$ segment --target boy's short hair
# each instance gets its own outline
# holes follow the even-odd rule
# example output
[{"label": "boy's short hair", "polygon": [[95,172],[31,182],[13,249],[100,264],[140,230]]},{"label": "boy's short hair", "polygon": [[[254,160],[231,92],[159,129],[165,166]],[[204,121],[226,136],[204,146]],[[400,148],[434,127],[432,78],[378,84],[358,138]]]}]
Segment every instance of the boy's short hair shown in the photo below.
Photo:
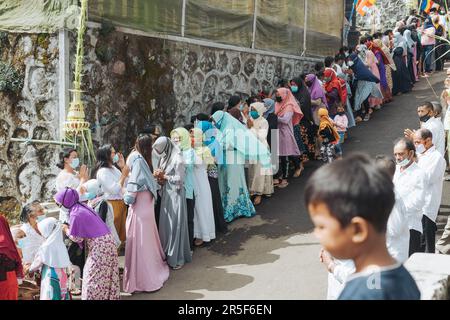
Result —
[{"label": "boy's short hair", "polygon": [[396,163],[393,157],[385,155],[377,155],[375,159],[376,159],[376,164],[381,168],[387,170],[387,171],[392,178],[394,177],[396,169]]},{"label": "boy's short hair", "polygon": [[365,154],[358,153],[324,166],[316,171],[309,180],[305,188],[305,201],[306,205],[323,203],[329,210],[332,216],[338,220],[343,228],[349,225],[351,221],[354,217],[361,217],[368,221],[375,229],[378,233],[386,233],[387,222],[395,202],[394,186],[391,178],[386,171],[380,168]]}]

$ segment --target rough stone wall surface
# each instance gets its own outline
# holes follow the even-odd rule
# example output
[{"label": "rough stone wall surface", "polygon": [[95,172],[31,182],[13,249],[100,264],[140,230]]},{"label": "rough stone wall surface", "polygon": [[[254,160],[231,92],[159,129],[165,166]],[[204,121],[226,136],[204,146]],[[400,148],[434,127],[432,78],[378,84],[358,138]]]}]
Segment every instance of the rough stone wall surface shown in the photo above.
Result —
[{"label": "rough stone wall surface", "polygon": [[85,82],[87,116],[94,128],[93,136],[97,143],[111,143],[126,153],[130,149],[138,131],[147,123],[159,123],[167,135],[173,127],[189,123],[191,116],[201,112],[209,112],[212,103],[218,101],[226,102],[230,96],[236,93],[244,97],[256,94],[263,88],[272,87],[282,78],[289,79],[313,68],[315,61],[304,59],[291,59],[208,47],[172,41],[114,32],[104,35],[101,29],[89,29],[86,39]]},{"label": "rough stone wall surface", "polygon": [[55,175],[56,151],[58,147],[39,144],[31,144],[12,142],[11,137],[30,139],[55,140],[57,136],[58,120],[58,88],[57,84],[58,70],[58,40],[56,36],[42,35],[15,35],[11,34],[3,36],[0,48],[1,61],[12,65],[23,77],[24,83],[22,91],[18,95],[0,92],[0,212],[10,215],[17,212],[23,203],[37,199],[50,199],[53,189]]},{"label": "rough stone wall surface", "polygon": [[357,26],[362,30],[372,30],[374,18],[375,18],[375,31],[383,31],[394,28],[396,23],[397,22],[405,18],[409,14],[410,2],[409,0],[378,0],[377,5],[378,11],[372,11],[364,17],[358,14],[357,15]]},{"label": "rough stone wall surface", "polygon": [[[295,59],[214,48],[117,32],[107,32],[102,29],[88,29],[85,39],[85,53],[82,88],[85,92],[84,97],[87,119],[90,123],[95,147],[111,142],[120,152],[128,154],[139,131],[148,123],[160,124],[167,135],[173,127],[189,123],[191,116],[200,112],[208,112],[212,103],[218,101],[226,102],[231,95],[237,93],[244,97],[258,93],[262,88],[275,86],[281,77],[289,79],[313,68],[315,61],[310,59]],[[2,60],[20,56],[15,63],[25,73],[25,85],[19,97],[13,99],[0,92],[0,211],[16,213],[24,203],[35,199],[49,201],[54,190],[54,180],[59,170],[55,167],[61,146],[24,144],[9,142],[11,137],[46,139],[57,139],[58,121],[58,37],[52,36],[8,35],[9,39],[17,44],[3,55]],[[75,50],[75,39],[72,34],[70,41],[70,63],[73,71],[73,54]]]}]

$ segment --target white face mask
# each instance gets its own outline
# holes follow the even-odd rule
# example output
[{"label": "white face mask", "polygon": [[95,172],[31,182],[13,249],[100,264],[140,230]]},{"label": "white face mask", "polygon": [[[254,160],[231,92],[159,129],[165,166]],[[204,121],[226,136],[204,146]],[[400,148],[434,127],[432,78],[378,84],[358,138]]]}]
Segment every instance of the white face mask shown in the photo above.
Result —
[{"label": "white face mask", "polygon": [[410,162],[411,161],[407,158],[405,158],[405,159],[399,162],[397,162],[397,164],[399,167],[403,167],[407,166]]},{"label": "white face mask", "polygon": [[420,144],[416,146],[416,152],[419,154],[421,154],[425,152],[426,150],[425,146],[422,144]]},{"label": "white face mask", "polygon": [[351,67],[355,64],[354,63],[353,61],[349,61],[348,64],[349,67]]}]

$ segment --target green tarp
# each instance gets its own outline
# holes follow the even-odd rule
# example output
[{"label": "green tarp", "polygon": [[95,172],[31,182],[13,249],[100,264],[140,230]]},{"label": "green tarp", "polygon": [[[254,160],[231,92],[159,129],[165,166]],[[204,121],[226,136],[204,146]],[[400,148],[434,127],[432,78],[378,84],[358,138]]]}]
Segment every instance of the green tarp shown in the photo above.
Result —
[{"label": "green tarp", "polygon": [[64,27],[70,29],[76,29],[80,10],[77,5],[78,1],[70,0],[0,0],[0,30],[15,32],[36,33],[52,33]]},{"label": "green tarp", "polygon": [[[88,16],[91,21],[100,22],[105,19],[117,25],[150,32],[181,36],[183,29],[185,37],[207,40],[249,48],[252,46],[254,23],[256,27],[255,40],[255,48],[297,55],[301,54],[303,50],[305,11],[305,0],[186,0],[184,30],[182,25],[183,7],[183,0],[89,0]],[[76,13],[73,9],[77,0],[0,0],[0,29],[16,32],[54,32],[63,25],[72,29],[76,26]],[[333,53],[340,44],[344,17],[344,0],[308,0],[307,21],[306,54],[324,55]],[[257,13],[256,22],[254,18],[256,3]]]}]

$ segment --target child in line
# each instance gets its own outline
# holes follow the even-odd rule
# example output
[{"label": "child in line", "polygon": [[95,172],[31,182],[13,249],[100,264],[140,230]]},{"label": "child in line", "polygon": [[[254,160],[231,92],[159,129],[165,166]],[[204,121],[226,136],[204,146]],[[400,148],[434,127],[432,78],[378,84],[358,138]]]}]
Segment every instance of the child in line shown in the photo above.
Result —
[{"label": "child in line", "polygon": [[324,108],[320,108],[318,112],[320,122],[318,134],[319,134],[319,139],[321,142],[321,147],[320,149],[321,153],[322,161],[326,163],[330,163],[334,161],[335,157],[335,146],[339,141],[340,137],[338,133],[335,128],[335,125],[333,121],[329,116],[328,110]]},{"label": "child in line", "polygon": [[352,259],[355,264],[355,274],[349,276],[345,286],[338,299],[343,300],[420,300],[420,292],[414,280],[404,266],[391,257],[386,246],[386,232],[388,219],[395,202],[394,186],[391,178],[385,170],[378,167],[368,156],[361,154],[355,154],[347,158],[336,161],[319,169],[312,175],[305,188],[305,201],[315,228],[315,233],[325,250],[337,259]]},{"label": "child in line", "polygon": [[341,158],[343,154],[343,150],[342,146],[344,142],[345,138],[345,135],[347,131],[348,125],[349,122],[345,111],[343,105],[342,107],[342,104],[337,107],[337,114],[334,118],[334,122],[338,133],[339,135],[339,142],[336,146],[336,157]]},{"label": "child in line", "polygon": [[30,267],[30,272],[40,271],[41,275],[41,283],[40,300],[70,300],[68,277],[67,270],[71,265],[67,250],[63,240],[63,231],[62,224],[54,218],[47,218],[37,224],[40,232],[45,239],[45,241],[40,247]]}]

